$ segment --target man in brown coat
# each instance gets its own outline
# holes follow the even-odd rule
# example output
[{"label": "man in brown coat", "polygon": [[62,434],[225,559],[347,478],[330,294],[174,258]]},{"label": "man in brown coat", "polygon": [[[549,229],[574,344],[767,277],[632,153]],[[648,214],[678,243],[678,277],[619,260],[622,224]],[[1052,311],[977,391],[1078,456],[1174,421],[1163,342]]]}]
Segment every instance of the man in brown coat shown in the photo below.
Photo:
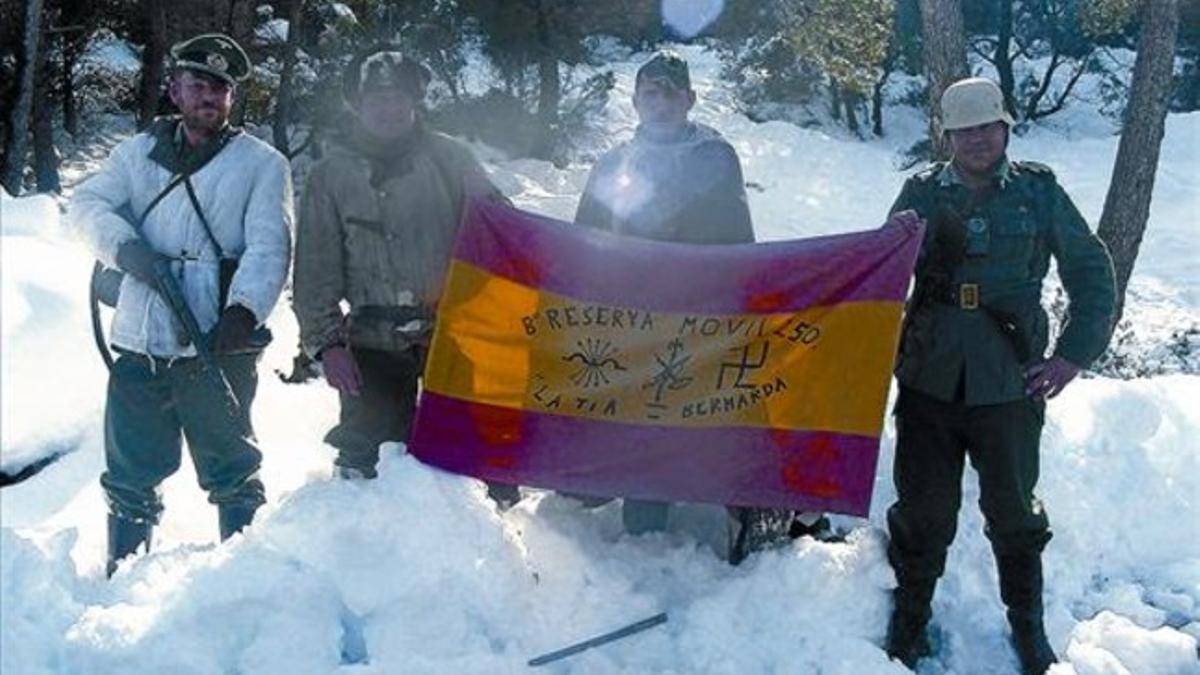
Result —
[{"label": "man in brown coat", "polygon": [[[338,452],[334,467],[343,478],[375,478],[381,441],[407,441],[415,409],[418,382],[446,269],[466,196],[500,195],[468,148],[447,136],[426,128],[417,116],[431,76],[427,68],[386,45],[362,53],[349,64],[343,80],[343,95],[351,113],[348,128],[311,172],[302,198],[297,235],[293,301],[304,350],[320,362],[326,381],[340,393],[340,422],[325,438]],[[515,501],[515,487],[499,495],[497,486],[489,491],[497,501]]]}]

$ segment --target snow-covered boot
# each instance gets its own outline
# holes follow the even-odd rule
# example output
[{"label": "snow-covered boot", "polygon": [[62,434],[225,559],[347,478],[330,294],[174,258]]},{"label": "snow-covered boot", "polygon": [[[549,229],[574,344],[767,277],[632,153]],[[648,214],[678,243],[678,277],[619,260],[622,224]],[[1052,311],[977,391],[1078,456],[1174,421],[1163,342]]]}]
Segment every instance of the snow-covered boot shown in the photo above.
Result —
[{"label": "snow-covered boot", "polygon": [[790,524],[788,531],[789,538],[798,539],[805,537],[810,537],[818,541],[829,543],[841,543],[845,541],[845,537],[834,530],[828,517],[819,512],[798,512],[794,517]]},{"label": "snow-covered boot", "polygon": [[749,507],[728,507],[728,540],[727,559],[731,565],[738,565],[751,554],[788,542],[788,529],[794,515],[790,510]]},{"label": "snow-covered boot", "polygon": [[931,604],[934,588],[933,583],[901,584],[894,592],[894,605],[888,626],[885,649],[889,657],[896,659],[912,670],[921,658],[929,656],[932,652],[927,632],[927,625],[931,616]]},{"label": "snow-covered boot", "polygon": [[491,482],[486,482],[487,491],[487,495],[495,504],[499,512],[505,512],[521,500],[521,496],[518,486]]},{"label": "snow-covered boot", "polygon": [[335,465],[333,474],[336,478],[344,480],[356,481],[371,480],[377,477],[376,471],[372,470],[369,474],[366,470],[354,467]]},{"label": "snow-covered boot", "polygon": [[236,504],[219,504],[218,510],[220,538],[223,542],[242,530],[251,523],[257,510],[258,505]]},{"label": "snow-covered boot", "polygon": [[1011,642],[1019,660],[1023,675],[1042,675],[1057,659],[1044,631],[1042,593],[1044,587],[1040,554],[1036,552],[1010,554],[998,557],[1001,597],[1008,609],[1007,614],[1012,633]]},{"label": "snow-covered boot", "polygon": [[143,552],[148,552],[151,542],[153,525],[148,522],[138,522],[124,518],[114,514],[109,514],[107,521],[107,550],[106,577],[111,578],[116,571],[121,560],[143,548]]}]

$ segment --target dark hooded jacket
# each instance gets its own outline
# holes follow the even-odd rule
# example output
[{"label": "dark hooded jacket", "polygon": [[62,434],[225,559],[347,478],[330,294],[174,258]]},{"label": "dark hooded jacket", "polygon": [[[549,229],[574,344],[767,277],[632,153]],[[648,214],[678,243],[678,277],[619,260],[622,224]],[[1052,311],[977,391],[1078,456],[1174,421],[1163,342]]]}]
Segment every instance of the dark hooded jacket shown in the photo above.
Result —
[{"label": "dark hooded jacket", "polygon": [[633,139],[606,153],[593,168],[575,217],[576,223],[622,234],[657,240],[684,243],[725,244],[754,242],[754,238],[741,169],[735,150],[715,129],[690,122],[679,137],[668,142],[655,141],[640,127]]}]

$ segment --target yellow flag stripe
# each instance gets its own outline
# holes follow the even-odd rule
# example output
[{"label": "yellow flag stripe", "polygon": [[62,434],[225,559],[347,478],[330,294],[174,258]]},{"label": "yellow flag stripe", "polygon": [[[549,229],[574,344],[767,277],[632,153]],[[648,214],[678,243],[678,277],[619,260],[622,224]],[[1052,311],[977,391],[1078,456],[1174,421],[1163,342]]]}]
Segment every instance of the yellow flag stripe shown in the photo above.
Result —
[{"label": "yellow flag stripe", "polygon": [[541,291],[491,274],[471,264],[454,259],[438,319],[425,384],[430,391],[460,399],[523,410],[629,423],[693,427],[744,426],[879,436],[902,311],[900,302],[873,301],[849,302],[780,314],[711,315],[647,312],[636,309],[636,297],[625,308],[592,304]]}]

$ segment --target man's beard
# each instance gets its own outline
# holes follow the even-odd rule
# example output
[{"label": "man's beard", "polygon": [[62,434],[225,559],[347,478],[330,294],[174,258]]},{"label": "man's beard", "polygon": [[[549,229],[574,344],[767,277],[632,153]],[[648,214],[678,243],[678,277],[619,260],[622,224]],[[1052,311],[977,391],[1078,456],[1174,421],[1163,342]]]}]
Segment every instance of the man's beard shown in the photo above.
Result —
[{"label": "man's beard", "polygon": [[[183,112],[182,117],[185,126],[192,131],[205,135],[210,135],[224,128],[228,120],[228,115],[221,113],[218,109],[210,108],[200,108],[189,112]],[[204,113],[212,109],[217,114],[209,116]]]}]

